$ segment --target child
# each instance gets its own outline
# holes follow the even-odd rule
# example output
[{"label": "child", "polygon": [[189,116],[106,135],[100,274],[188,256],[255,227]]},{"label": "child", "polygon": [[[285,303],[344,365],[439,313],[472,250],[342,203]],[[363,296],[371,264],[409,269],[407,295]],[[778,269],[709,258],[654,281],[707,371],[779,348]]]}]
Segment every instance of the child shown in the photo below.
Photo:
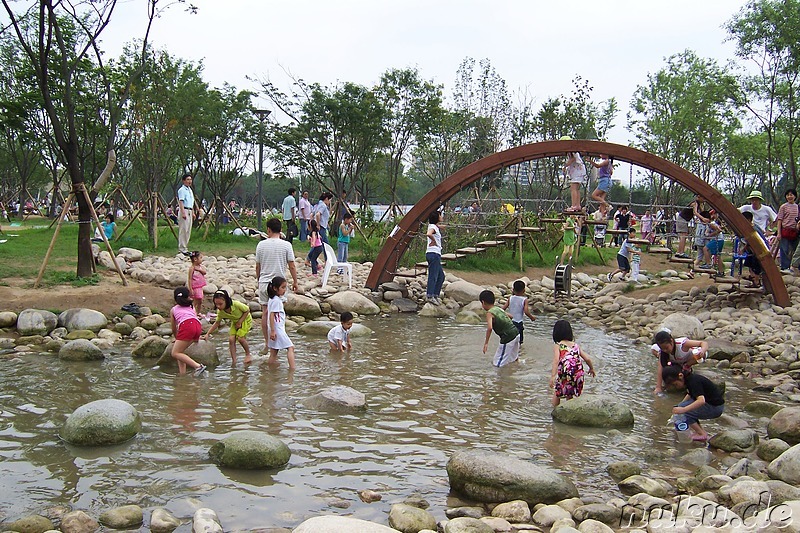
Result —
[{"label": "child", "polygon": [[202,266],[203,256],[201,252],[195,250],[189,253],[191,264],[188,274],[188,285],[192,290],[192,296],[194,308],[197,315],[200,316],[204,296],[203,291],[203,287],[207,285],[205,277],[206,269]]},{"label": "child", "polygon": [[115,233],[116,224],[115,223],[115,218],[113,214],[110,213],[106,214],[104,219],[101,223],[101,228],[96,229],[95,236],[92,240],[96,242],[103,242],[102,236],[100,233],[101,229],[106,236],[106,240],[111,241]]},{"label": "child", "polygon": [[268,307],[269,319],[269,336],[268,347],[270,351],[270,356],[267,363],[273,365],[278,363],[277,358],[278,351],[282,349],[287,349],[287,359],[290,370],[294,370],[295,366],[294,355],[294,346],[287,334],[285,330],[285,313],[283,303],[283,298],[287,289],[287,283],[286,279],[280,276],[275,276],[267,287],[267,292],[269,299]]},{"label": "child", "polygon": [[570,184],[571,206],[565,211],[578,213],[582,210],[580,199],[580,187],[585,183],[587,175],[585,165],[578,151],[573,153],[567,153],[568,158],[564,167],[564,172],[569,175]]},{"label": "child", "polygon": [[513,294],[509,298],[502,310],[510,309],[510,313],[512,322],[516,327],[519,333],[519,344],[522,345],[524,340],[524,326],[523,321],[526,314],[533,322],[537,318],[531,314],[528,307],[528,299],[525,294],[526,284],[521,280],[516,280],[513,284]]},{"label": "child", "polygon": [[500,338],[500,343],[495,354],[493,361],[493,365],[500,368],[517,360],[519,356],[519,332],[511,320],[507,313],[495,305],[495,297],[493,292],[489,290],[483,290],[479,296],[479,301],[481,302],[483,309],[487,311],[487,328],[485,342],[483,348],[483,353],[487,353],[488,343],[493,329]]},{"label": "child", "polygon": [[193,308],[189,289],[185,287],[179,287],[174,290],[174,299],[176,304],[170,311],[172,333],[176,339],[171,352],[172,357],[176,359],[180,374],[185,374],[187,365],[193,368],[195,376],[199,376],[206,370],[206,366],[198,363],[185,353],[186,349],[195,342],[199,341],[202,329],[200,322]]},{"label": "child", "polygon": [[252,328],[252,317],[248,305],[242,302],[232,300],[226,290],[219,290],[214,293],[212,301],[216,309],[218,310],[216,320],[203,338],[207,341],[211,334],[218,329],[223,319],[229,319],[231,324],[229,332],[229,348],[233,367],[237,364],[236,349],[236,345],[237,341],[241,344],[245,352],[244,365],[251,363],[251,355],[246,336]]},{"label": "child", "polygon": [[641,257],[641,249],[636,246],[631,245],[631,257],[630,261],[631,265],[631,278],[635,283],[639,283],[639,276]]},{"label": "child", "polygon": [[704,361],[708,348],[708,343],[705,341],[692,340],[685,337],[674,338],[669,330],[662,330],[656,333],[654,340],[654,347],[656,346],[660,349],[659,362],[656,373],[656,381],[655,394],[661,393],[663,389],[662,384],[662,379],[663,369],[672,366],[678,366],[686,374],[691,373],[691,366]]},{"label": "child", "polygon": [[[354,236],[355,231],[353,221],[353,216],[351,212],[346,212],[339,227],[339,231],[337,253],[337,261],[343,263],[347,262],[348,258],[348,251],[350,239]],[[339,268],[338,273],[342,274],[343,270]]]},{"label": "child", "polygon": [[652,243],[655,239],[655,235],[653,231],[653,226],[654,220],[651,214],[651,210],[646,210],[644,214],[641,219],[641,238],[647,240]]},{"label": "child", "polygon": [[312,277],[316,277],[318,272],[318,266],[317,259],[323,251],[323,243],[316,220],[313,219],[309,221],[310,228],[309,241],[311,248],[306,262],[311,265],[312,273]]},{"label": "child", "polygon": [[570,323],[565,320],[558,320],[555,324],[553,330],[554,352],[551,375],[549,383],[554,392],[552,399],[553,408],[558,406],[562,397],[568,400],[581,395],[584,382],[584,372],[582,358],[589,367],[589,373],[593,378],[595,374],[591,360],[575,341]]},{"label": "child", "polygon": [[680,420],[676,420],[676,424],[685,421],[693,432],[692,441],[705,442],[710,438],[698,421],[702,419],[712,419],[720,417],[724,411],[724,395],[714,383],[706,377],[695,373],[685,373],[677,366],[671,366],[663,369],[663,376],[664,382],[668,388],[685,389],[686,395],[683,401],[673,408],[672,413],[680,416]]},{"label": "child", "polygon": [[696,216],[697,220],[694,244],[696,248],[697,252],[696,258],[694,264],[694,269],[710,269],[708,249],[706,247],[708,240],[707,235],[708,225],[710,221],[710,212],[705,210],[699,212]]},{"label": "child", "polygon": [[627,275],[631,271],[630,260],[633,245],[628,240],[635,237],[635,228],[631,227],[628,230],[627,238],[623,242],[617,255],[618,267],[614,272],[607,274],[607,280],[610,282],[616,273],[622,273],[621,280],[625,280]]},{"label": "child", "polygon": [[706,235],[707,242],[705,252],[709,258],[708,263],[716,271],[718,276],[724,276],[724,263],[721,259],[720,255],[724,245],[724,235],[718,219],[718,215],[715,210],[709,210],[710,219],[707,226]]},{"label": "child", "polygon": [[574,251],[574,247],[577,241],[577,235],[579,231],[574,214],[569,214],[562,226],[564,247],[559,264],[565,264],[565,259],[571,259]]},{"label": "child", "polygon": [[349,335],[353,324],[353,317],[352,313],[346,311],[341,314],[340,319],[340,324],[331,329],[328,334],[327,337],[331,350],[334,350],[344,352],[345,350],[350,351],[352,347]]},{"label": "child", "polygon": [[611,207],[607,200],[607,196],[611,188],[612,184],[611,177],[613,173],[613,161],[606,155],[600,155],[601,159],[596,162],[591,160],[591,164],[598,169],[598,181],[597,188],[591,193],[591,198],[600,203],[599,210],[604,220],[608,218],[608,212]]}]

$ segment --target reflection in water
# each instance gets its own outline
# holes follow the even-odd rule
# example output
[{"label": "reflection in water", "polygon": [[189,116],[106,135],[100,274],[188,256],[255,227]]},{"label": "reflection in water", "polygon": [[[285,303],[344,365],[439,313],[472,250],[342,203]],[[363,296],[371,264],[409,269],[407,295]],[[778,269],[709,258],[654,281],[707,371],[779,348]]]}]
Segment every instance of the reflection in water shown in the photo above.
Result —
[{"label": "reflection in water", "polygon": [[[362,518],[385,522],[385,507],[360,503],[356,491],[372,488],[383,492],[386,502],[414,493],[427,497],[439,517],[449,495],[445,467],[451,452],[472,447],[481,447],[530,459],[568,474],[584,496],[616,489],[604,470],[607,462],[624,459],[649,460],[656,469],[659,462],[674,461],[679,449],[665,423],[677,398],[653,398],[653,361],[646,348],[633,348],[629,340],[577,325],[574,333],[595,362],[598,378],[587,380],[583,394],[612,394],[632,406],[637,426],[623,431],[572,428],[552,423],[548,383],[552,354],[552,318],[544,317],[529,325],[519,363],[498,370],[491,366],[491,357],[481,353],[485,328],[416,317],[397,316],[365,322],[377,332],[370,339],[355,338],[352,353],[331,352],[325,339],[293,335],[297,350],[297,371],[256,363],[244,369],[225,365],[198,378],[181,377],[123,353],[112,355],[102,362],[65,363],[53,358],[42,366],[41,355],[25,355],[4,360],[0,383],[0,462],[0,507],[10,516],[39,511],[59,502],[92,512],[133,501],[146,507],[162,506],[187,519],[198,505],[216,509],[226,529],[294,526],[308,515],[343,512]],[[73,448],[60,441],[57,434],[69,412],[89,401],[111,397],[128,401],[142,413],[143,431],[133,440],[120,446],[98,449]],[[224,433],[253,428],[281,438],[294,454],[286,468],[269,472],[244,472],[218,468],[208,460],[208,450]],[[299,401],[327,386],[339,384],[352,387],[366,394],[370,408],[364,413],[341,415],[308,411]],[[741,383],[728,379],[727,412],[741,414],[740,406],[756,396]],[[221,339],[217,348],[226,355],[227,340]]]}]

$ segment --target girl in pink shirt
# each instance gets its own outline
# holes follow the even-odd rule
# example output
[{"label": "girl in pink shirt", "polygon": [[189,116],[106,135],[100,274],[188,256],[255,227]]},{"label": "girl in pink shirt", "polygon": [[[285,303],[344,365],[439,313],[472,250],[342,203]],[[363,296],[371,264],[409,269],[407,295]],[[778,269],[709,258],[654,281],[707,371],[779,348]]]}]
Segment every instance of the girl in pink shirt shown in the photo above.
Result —
[{"label": "girl in pink shirt", "polygon": [[172,357],[176,359],[180,374],[185,374],[187,365],[194,369],[194,375],[198,376],[206,370],[206,366],[195,361],[184,352],[190,345],[198,341],[202,332],[201,324],[193,308],[189,289],[185,287],[179,287],[174,290],[174,299],[176,304],[171,310],[170,314],[172,331],[176,339],[171,352]]}]

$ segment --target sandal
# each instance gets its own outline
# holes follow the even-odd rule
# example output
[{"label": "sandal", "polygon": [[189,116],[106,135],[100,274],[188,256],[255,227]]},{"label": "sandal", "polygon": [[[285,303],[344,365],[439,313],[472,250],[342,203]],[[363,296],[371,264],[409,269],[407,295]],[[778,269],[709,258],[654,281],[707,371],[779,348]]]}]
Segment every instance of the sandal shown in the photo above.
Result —
[{"label": "sandal", "polygon": [[127,304],[122,306],[121,309],[133,315],[137,315],[141,314],[141,311],[137,303],[132,302],[132,303]]}]

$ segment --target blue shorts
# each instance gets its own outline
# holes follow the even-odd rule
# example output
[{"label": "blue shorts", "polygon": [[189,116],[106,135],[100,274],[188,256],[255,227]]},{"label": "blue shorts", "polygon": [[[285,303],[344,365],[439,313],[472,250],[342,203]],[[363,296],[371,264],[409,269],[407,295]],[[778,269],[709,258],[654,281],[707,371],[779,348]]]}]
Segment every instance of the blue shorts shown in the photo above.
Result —
[{"label": "blue shorts", "polygon": [[610,191],[612,184],[611,178],[602,177],[598,179],[597,189],[604,192],[608,193]]},{"label": "blue shorts", "polygon": [[725,240],[720,240],[714,239],[709,241],[706,245],[706,247],[711,255],[719,255],[723,248]]},{"label": "blue shorts", "polygon": [[630,263],[628,258],[620,254],[617,254],[617,260],[619,269],[625,272],[630,272],[631,268]]}]

